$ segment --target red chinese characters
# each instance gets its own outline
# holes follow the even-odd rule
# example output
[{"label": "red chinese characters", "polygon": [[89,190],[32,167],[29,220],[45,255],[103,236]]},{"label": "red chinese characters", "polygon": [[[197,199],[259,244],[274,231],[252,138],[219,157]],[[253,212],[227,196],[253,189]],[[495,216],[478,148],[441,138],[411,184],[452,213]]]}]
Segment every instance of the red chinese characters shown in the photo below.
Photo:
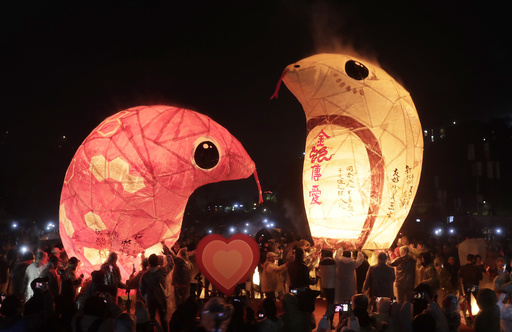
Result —
[{"label": "red chinese characters", "polygon": [[329,155],[328,146],[325,145],[325,140],[330,138],[329,134],[328,136],[323,130],[313,139],[317,140],[315,145],[313,145],[310,151],[309,156],[311,164],[313,164],[311,168],[311,179],[315,182],[317,182],[317,184],[312,185],[312,189],[309,192],[309,197],[311,198],[310,205],[316,204],[320,205],[323,203],[320,201],[321,191],[318,183],[322,175],[321,169],[321,163],[325,161],[329,161],[332,157],[333,154]]}]

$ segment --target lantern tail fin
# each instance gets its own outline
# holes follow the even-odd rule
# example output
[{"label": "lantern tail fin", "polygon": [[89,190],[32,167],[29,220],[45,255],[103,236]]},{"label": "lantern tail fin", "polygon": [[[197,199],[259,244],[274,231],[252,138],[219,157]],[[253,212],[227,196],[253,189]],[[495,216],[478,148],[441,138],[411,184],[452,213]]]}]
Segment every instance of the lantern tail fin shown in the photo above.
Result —
[{"label": "lantern tail fin", "polygon": [[259,199],[258,200],[258,205],[261,205],[263,203],[262,192],[261,186],[257,173],[256,169],[255,169],[253,174],[258,188]]},{"label": "lantern tail fin", "polygon": [[278,94],[281,84],[286,73],[286,68],[281,75],[279,80],[276,86],[276,88],[273,95],[270,97],[270,101],[271,100],[275,98],[277,99],[278,98]]}]

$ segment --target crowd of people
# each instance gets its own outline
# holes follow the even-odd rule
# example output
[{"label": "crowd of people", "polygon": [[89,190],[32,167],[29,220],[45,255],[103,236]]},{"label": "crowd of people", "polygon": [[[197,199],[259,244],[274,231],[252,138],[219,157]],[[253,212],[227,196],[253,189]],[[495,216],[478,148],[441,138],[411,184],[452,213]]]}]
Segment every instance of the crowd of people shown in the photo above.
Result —
[{"label": "crowd of people", "polygon": [[[61,244],[35,246],[23,252],[9,240],[2,240],[0,254],[0,290],[2,294],[0,313],[0,331],[226,331],[408,331],[512,331],[512,289],[510,255],[506,251],[488,246],[485,256],[469,254],[460,262],[456,241],[441,243],[411,242],[403,235],[390,250],[372,251],[354,251],[330,248],[318,248],[305,239],[286,238],[256,239],[260,243],[259,282],[240,284],[231,297],[221,295],[200,272],[194,258],[194,243],[175,243],[170,249],[162,241],[162,254],[142,255],[140,269],[135,269],[124,281],[117,263],[118,255],[112,251],[101,266],[89,276],[82,275],[81,262],[75,257],[69,257]],[[315,319],[319,299],[325,299],[326,308],[321,319]],[[479,314],[473,314],[473,299],[477,300]]]}]

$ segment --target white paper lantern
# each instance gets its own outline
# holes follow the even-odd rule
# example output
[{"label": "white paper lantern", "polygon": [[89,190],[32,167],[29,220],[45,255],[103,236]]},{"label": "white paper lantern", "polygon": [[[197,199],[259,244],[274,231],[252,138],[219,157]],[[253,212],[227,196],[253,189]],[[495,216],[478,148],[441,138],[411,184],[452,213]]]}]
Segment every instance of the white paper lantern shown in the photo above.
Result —
[{"label": "white paper lantern", "polygon": [[419,184],[423,154],[423,142],[421,125],[413,102],[408,92],[379,66],[350,56],[335,54],[318,54],[288,66],[283,73],[282,80],[303,106],[306,116],[308,134],[306,144],[303,179],[304,202],[312,235],[316,242],[325,242],[334,247],[365,249],[376,249],[389,248],[409,212]]}]

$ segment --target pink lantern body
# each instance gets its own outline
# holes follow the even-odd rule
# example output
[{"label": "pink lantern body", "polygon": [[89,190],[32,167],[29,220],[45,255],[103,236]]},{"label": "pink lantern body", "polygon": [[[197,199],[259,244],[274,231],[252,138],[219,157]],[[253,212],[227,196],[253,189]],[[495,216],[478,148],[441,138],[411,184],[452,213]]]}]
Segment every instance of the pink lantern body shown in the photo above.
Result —
[{"label": "pink lantern body", "polygon": [[255,172],[255,165],[241,144],[224,128],[206,116],[189,110],[160,105],[135,107],[120,112],[106,119],[85,139],[72,160],[65,176],[60,205],[60,232],[63,244],[69,256],[75,256],[83,262],[84,272],[90,273],[104,262],[110,252],[114,251],[119,254],[118,263],[124,278],[128,276],[134,264],[139,264],[138,254],[145,250],[160,253],[160,241],[176,242],[180,234],[184,211],[189,198],[196,188],[209,183],[246,178]]},{"label": "pink lantern body", "polygon": [[306,116],[308,133],[307,137],[303,175],[304,202],[312,236],[318,244],[351,249],[388,249],[408,214],[418,187],[423,156],[423,141],[421,125],[413,102],[408,92],[388,74],[378,66],[349,56],[337,54],[318,54],[288,66],[283,73],[282,80],[303,106]]}]

